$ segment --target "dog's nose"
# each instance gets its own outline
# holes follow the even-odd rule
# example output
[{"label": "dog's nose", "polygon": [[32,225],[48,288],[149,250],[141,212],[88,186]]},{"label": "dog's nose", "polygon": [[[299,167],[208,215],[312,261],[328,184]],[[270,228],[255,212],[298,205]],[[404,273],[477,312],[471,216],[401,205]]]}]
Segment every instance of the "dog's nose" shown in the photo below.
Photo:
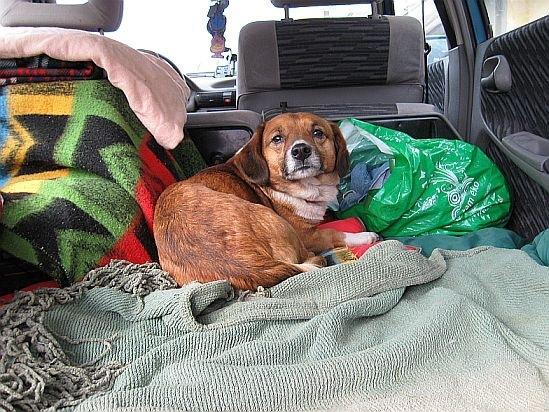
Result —
[{"label": "dog's nose", "polygon": [[291,152],[292,157],[298,160],[303,161],[309,157],[311,156],[312,150],[311,146],[308,145],[304,143],[298,143],[292,147]]}]

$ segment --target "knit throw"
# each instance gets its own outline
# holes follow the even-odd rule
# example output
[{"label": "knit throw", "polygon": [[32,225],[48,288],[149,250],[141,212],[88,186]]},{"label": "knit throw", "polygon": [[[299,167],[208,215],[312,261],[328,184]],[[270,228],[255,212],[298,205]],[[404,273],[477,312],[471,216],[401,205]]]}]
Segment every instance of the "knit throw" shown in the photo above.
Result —
[{"label": "knit throw", "polygon": [[549,402],[549,268],[537,264],[523,251],[482,247],[462,252],[436,250],[427,258],[395,241],[385,241],[369,249],[360,260],[297,275],[271,288],[237,295],[227,282],[193,283],[179,289],[156,265],[141,266],[118,262],[90,274],[83,283],[66,289],[23,294],[0,311],[2,357],[0,363],[0,408],[34,410],[65,407],[77,411],[126,410],[224,410],[253,411],[338,410],[543,410]]}]

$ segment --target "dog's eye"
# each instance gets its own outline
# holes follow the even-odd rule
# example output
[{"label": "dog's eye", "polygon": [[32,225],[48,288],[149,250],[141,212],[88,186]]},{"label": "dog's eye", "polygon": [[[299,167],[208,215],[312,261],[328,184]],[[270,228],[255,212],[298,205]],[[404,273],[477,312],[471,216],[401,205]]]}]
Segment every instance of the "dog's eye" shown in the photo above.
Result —
[{"label": "dog's eye", "polygon": [[271,140],[274,144],[278,144],[282,143],[283,139],[284,138],[280,135],[275,135]]},{"label": "dog's eye", "polygon": [[313,129],[313,137],[317,138],[318,139],[323,139],[325,136],[323,131],[319,129],[315,129],[314,131]]}]

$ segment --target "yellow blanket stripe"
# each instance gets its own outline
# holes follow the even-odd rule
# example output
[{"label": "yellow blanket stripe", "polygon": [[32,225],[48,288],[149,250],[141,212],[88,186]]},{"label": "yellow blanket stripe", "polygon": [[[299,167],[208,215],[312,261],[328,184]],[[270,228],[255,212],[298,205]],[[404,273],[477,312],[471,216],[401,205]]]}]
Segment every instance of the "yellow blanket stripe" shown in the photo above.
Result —
[{"label": "yellow blanket stripe", "polygon": [[29,104],[29,96],[25,94],[10,94],[9,101],[10,112],[11,116],[26,115],[71,115],[74,101],[74,95],[45,95],[33,96],[32,104]]},{"label": "yellow blanket stripe", "polygon": [[[45,95],[33,96],[32,104],[29,104],[29,96],[26,94],[15,94],[13,93],[9,95],[9,104],[11,119],[11,127],[12,131],[0,153],[3,163],[12,163],[10,174],[17,177],[21,166],[25,159],[29,149],[36,143],[32,136],[17,120],[17,116],[32,115],[71,115],[74,102],[74,95]],[[32,191],[25,191],[31,193],[35,193],[39,188],[38,182]],[[31,188],[27,182],[26,187]]]},{"label": "yellow blanket stripe", "polygon": [[4,164],[13,163],[12,169],[10,174],[13,176],[17,175],[29,149],[33,146],[35,142],[30,133],[13,117],[11,120],[13,130],[10,134],[0,154],[2,161]]},{"label": "yellow blanket stripe", "polygon": [[48,180],[52,180],[68,176],[70,171],[67,167],[63,169],[20,176],[11,179],[8,185],[1,190],[6,193],[37,193],[40,189],[43,183]]}]

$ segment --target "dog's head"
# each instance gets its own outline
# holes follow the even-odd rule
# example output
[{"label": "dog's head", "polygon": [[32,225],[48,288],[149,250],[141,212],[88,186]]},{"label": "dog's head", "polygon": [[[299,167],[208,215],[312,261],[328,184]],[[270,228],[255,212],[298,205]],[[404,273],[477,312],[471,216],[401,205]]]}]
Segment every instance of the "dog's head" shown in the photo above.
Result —
[{"label": "dog's head", "polygon": [[321,175],[335,173],[341,177],[347,174],[349,166],[349,156],[344,139],[337,125],[315,115],[307,113],[285,113],[270,120],[258,128],[248,143],[238,154],[235,158],[235,164],[247,179],[256,184],[263,185],[278,181],[296,181]]}]

